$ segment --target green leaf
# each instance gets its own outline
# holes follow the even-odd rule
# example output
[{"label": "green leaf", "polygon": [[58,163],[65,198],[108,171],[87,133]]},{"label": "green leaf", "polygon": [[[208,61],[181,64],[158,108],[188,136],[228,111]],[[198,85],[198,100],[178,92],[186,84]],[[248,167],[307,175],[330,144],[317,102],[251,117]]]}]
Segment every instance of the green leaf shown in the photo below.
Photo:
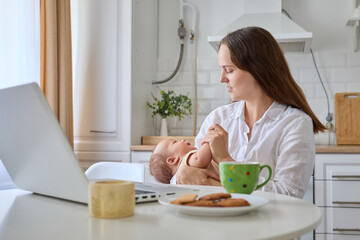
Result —
[{"label": "green leaf", "polygon": [[168,92],[161,90],[160,92],[161,96],[161,100],[157,99],[153,93],[151,93],[152,97],[154,101],[153,103],[147,102],[146,103],[149,108],[152,109],[152,117],[155,117],[157,114],[163,118],[170,117],[178,117],[180,121],[184,116],[192,115],[192,105],[191,98],[185,95],[176,95],[173,91],[169,90]]}]

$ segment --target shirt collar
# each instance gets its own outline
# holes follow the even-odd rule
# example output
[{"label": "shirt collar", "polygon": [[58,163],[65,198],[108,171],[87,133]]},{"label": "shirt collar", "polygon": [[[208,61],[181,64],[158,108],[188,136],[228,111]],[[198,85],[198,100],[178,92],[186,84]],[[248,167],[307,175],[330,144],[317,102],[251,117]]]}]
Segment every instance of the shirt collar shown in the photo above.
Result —
[{"label": "shirt collar", "polygon": [[[264,116],[260,119],[263,119],[265,115],[269,117],[269,118],[273,120],[277,120],[280,116],[285,110],[287,106],[283,104],[277,103],[279,102],[274,101],[264,114]],[[239,118],[244,121],[244,106],[245,102],[243,101],[238,101],[240,102],[232,103],[238,105],[235,107],[239,110],[237,111],[233,111],[232,118],[237,119],[235,118]]]},{"label": "shirt collar", "polygon": [[237,101],[239,102],[235,102],[231,104],[235,104],[236,107],[233,109],[236,111],[233,111],[230,117],[230,118],[234,119],[238,119],[239,118],[244,121],[244,103],[246,102],[242,101]]},{"label": "shirt collar", "polygon": [[264,115],[266,115],[273,120],[277,120],[280,116],[285,110],[287,106],[283,104],[277,103],[279,102],[274,101],[273,103],[265,113]]}]

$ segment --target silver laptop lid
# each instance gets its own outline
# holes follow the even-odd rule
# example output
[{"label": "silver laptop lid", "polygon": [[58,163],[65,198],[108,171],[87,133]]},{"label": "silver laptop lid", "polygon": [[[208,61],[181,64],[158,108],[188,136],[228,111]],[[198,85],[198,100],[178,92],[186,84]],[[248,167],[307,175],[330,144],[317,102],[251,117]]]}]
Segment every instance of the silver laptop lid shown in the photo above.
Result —
[{"label": "silver laptop lid", "polygon": [[48,104],[39,86],[35,82],[6,89],[0,89],[0,157],[8,172],[17,187],[26,190],[36,193],[69,200],[85,203],[88,201],[88,181],[79,163],[52,110]]}]

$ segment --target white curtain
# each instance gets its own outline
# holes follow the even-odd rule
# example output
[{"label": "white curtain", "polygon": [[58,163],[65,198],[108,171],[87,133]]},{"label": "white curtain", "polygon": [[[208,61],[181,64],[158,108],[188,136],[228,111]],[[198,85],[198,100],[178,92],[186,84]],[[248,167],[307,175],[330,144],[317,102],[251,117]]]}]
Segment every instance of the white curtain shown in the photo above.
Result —
[{"label": "white curtain", "polygon": [[[21,84],[32,82],[40,83],[40,0],[0,0],[0,89]],[[0,159],[0,188],[6,188],[13,187],[13,184]]]},{"label": "white curtain", "polygon": [[0,0],[0,89],[25,83],[32,82],[40,83],[40,0]]}]

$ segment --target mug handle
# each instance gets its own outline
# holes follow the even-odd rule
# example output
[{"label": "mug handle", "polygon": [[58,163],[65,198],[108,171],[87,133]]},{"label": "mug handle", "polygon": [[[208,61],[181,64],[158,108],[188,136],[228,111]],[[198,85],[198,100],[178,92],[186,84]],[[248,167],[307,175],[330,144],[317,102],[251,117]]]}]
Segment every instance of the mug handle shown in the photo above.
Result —
[{"label": "mug handle", "polygon": [[254,190],[256,190],[262,187],[266,184],[267,184],[267,183],[270,179],[272,174],[272,170],[270,166],[268,165],[263,165],[261,166],[260,167],[260,172],[265,168],[267,168],[269,172],[269,174],[267,178],[264,182],[259,185],[257,185],[256,189]]}]

